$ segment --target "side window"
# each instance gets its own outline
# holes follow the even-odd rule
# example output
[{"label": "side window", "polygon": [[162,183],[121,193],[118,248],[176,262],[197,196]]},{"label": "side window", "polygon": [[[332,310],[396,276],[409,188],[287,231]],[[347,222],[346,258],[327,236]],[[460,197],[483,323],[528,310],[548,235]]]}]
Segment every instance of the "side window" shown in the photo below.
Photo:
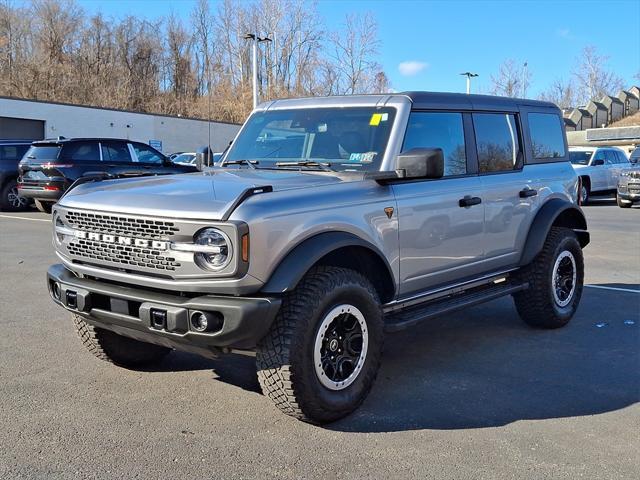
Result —
[{"label": "side window", "polygon": [[604,150],[597,150],[593,156],[592,161],[592,165],[593,163],[594,162],[600,160],[604,162],[605,162],[605,157]]},{"label": "side window", "polygon": [[59,159],[73,161],[91,161],[96,162],[100,161],[100,154],[98,148],[98,142],[72,142],[64,144],[64,145]]},{"label": "side window", "polygon": [[414,148],[442,148],[445,161],[444,176],[463,175],[467,173],[465,144],[462,114],[455,113],[412,112],[410,116],[402,150],[405,151]]},{"label": "side window", "polygon": [[534,158],[538,159],[564,157],[565,153],[562,124],[560,122],[560,117],[554,114],[528,113],[528,120]]},{"label": "side window", "polygon": [[129,163],[132,161],[128,147],[126,143],[120,142],[102,142],[102,150],[103,160],[116,163]]},{"label": "side window", "polygon": [[629,162],[629,160],[624,153],[620,151],[616,151],[616,153],[618,157],[618,163],[624,164],[628,164]]},{"label": "side window", "polygon": [[612,150],[605,150],[605,159],[606,159],[605,163],[609,165],[617,164],[618,163],[618,159],[616,153]]},{"label": "side window", "polygon": [[162,164],[164,160],[164,156],[151,147],[138,143],[131,143],[132,146],[137,156],[139,162],[144,163]]},{"label": "side window", "polygon": [[514,170],[518,164],[521,148],[514,114],[475,113],[473,119],[478,155],[479,173],[488,173]]}]

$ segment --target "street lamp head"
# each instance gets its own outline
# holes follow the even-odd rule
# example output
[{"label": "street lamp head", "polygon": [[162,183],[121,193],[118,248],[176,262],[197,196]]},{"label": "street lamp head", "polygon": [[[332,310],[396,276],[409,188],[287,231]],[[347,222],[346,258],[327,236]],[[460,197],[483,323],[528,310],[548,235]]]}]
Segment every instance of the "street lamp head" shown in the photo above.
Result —
[{"label": "street lamp head", "polygon": [[251,33],[247,33],[241,38],[246,39],[252,39],[252,40],[256,39],[256,35]]},{"label": "street lamp head", "polygon": [[465,73],[460,73],[460,75],[465,76],[467,76],[469,78],[474,77],[478,77],[479,75],[475,73],[469,72],[463,72]]},{"label": "street lamp head", "polygon": [[272,42],[272,40],[271,38],[264,36],[266,37],[257,37],[257,41],[260,42]]}]

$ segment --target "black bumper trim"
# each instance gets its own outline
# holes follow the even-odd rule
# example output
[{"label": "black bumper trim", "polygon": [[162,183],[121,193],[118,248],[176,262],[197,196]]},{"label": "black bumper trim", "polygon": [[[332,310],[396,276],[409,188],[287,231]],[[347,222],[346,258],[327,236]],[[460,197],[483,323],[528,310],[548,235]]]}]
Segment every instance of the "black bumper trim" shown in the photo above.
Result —
[{"label": "black bumper trim", "polygon": [[[47,284],[51,297],[57,304],[74,313],[81,315],[91,324],[139,340],[210,356],[226,349],[253,350],[257,343],[268,331],[280,307],[281,299],[276,297],[240,297],[205,295],[192,298],[106,283],[95,280],[77,277],[60,263],[49,267],[47,274]],[[201,333],[189,330],[187,319],[192,311],[219,312],[224,318],[222,329],[215,332]],[[160,329],[152,325],[149,313],[153,308],[167,311],[167,327]],[[72,298],[70,307],[67,303],[68,298]]]}]

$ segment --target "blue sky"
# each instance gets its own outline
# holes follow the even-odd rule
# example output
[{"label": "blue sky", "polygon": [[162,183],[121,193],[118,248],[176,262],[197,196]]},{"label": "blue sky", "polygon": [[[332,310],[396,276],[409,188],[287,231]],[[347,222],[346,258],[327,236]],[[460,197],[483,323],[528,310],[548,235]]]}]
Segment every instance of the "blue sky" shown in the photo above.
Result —
[{"label": "blue sky", "polygon": [[[331,28],[338,28],[346,14],[369,11],[376,16],[382,45],[379,59],[396,90],[464,91],[465,79],[458,74],[467,70],[479,73],[472,90],[486,92],[489,88],[490,75],[496,72],[501,62],[509,57],[519,63],[527,62],[533,77],[529,95],[535,96],[557,78],[569,78],[581,49],[588,45],[596,46],[600,54],[609,56],[609,68],[617,73],[629,86],[640,82],[634,75],[640,72],[640,0],[581,1],[577,0],[498,1],[356,0],[318,0],[318,11]],[[79,0],[79,4],[89,12],[101,11],[108,15],[130,14],[153,18],[172,12],[187,19],[195,0]]]}]

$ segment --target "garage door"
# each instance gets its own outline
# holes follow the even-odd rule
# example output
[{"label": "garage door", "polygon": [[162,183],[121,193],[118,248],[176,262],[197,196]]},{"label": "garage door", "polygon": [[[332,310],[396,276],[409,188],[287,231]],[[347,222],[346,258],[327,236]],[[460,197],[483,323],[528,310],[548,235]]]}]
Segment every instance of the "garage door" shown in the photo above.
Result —
[{"label": "garage door", "polygon": [[5,139],[15,139],[40,140],[44,138],[44,121],[6,117],[0,117],[0,140]]}]

